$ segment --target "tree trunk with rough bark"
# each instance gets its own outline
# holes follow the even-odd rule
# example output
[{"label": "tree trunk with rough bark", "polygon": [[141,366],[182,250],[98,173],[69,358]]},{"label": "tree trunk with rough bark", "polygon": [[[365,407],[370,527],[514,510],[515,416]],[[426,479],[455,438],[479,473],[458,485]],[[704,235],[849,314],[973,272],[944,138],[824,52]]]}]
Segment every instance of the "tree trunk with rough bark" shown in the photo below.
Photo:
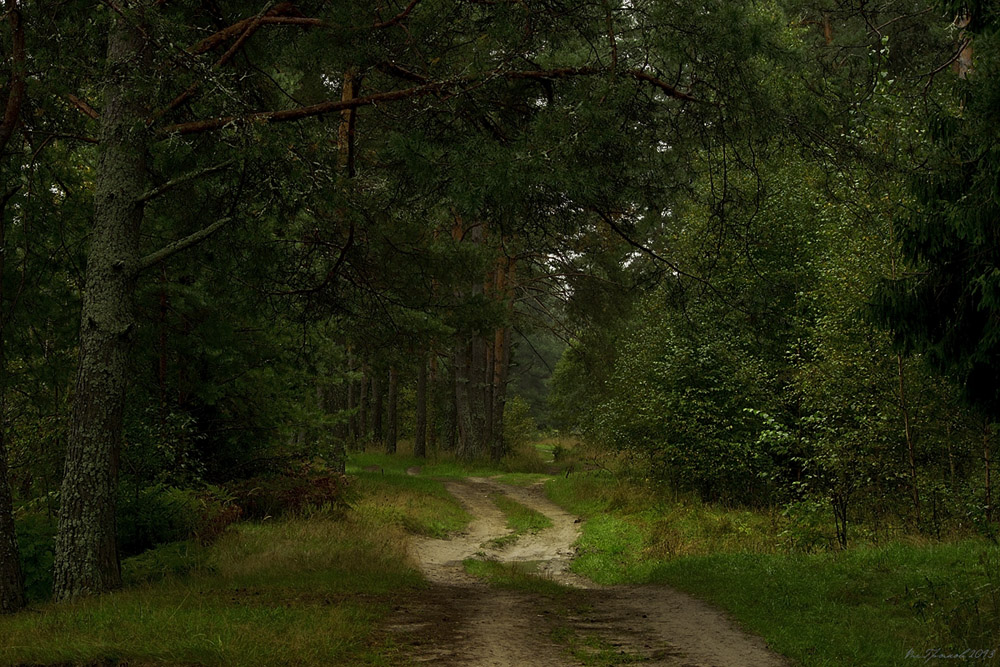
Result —
[{"label": "tree trunk with rough bark", "polygon": [[140,247],[140,226],[144,209],[139,199],[144,192],[148,135],[144,119],[149,116],[143,102],[149,97],[143,87],[146,43],[131,17],[114,16],[110,25],[101,117],[100,150],[96,172],[94,220],[89,248],[81,316],[79,361],[63,479],[55,557],[53,595],[58,601],[120,588],[121,575],[116,543],[115,508],[126,389],[130,375],[136,324],[133,304]]}]

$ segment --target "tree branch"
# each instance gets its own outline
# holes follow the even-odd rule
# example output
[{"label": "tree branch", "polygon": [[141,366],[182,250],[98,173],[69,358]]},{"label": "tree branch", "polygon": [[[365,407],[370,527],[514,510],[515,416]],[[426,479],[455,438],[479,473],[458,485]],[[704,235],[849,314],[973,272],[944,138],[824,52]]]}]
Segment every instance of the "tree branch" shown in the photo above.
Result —
[{"label": "tree branch", "polygon": [[679,90],[674,86],[656,77],[637,69],[629,70],[629,74],[634,78],[641,81],[647,82],[658,88],[669,96],[686,101],[701,103],[705,102]]},{"label": "tree branch", "polygon": [[182,184],[201,177],[224,169],[233,164],[235,160],[230,160],[225,162],[186,174],[171,180],[166,183],[143,194],[135,201],[138,203],[143,203],[151,200]]},{"label": "tree branch", "polygon": [[282,3],[271,8],[261,16],[256,16],[244,19],[213,34],[194,45],[187,51],[193,55],[199,55],[215,49],[229,40],[242,34],[253,25],[283,25],[320,26],[327,25],[321,19],[304,17],[292,3]]},{"label": "tree branch", "polygon": [[[159,135],[184,135],[216,130],[236,123],[268,123],[294,121],[339,111],[445,92],[457,87],[469,87],[493,79],[518,80],[544,80],[600,74],[606,69],[593,67],[567,67],[544,70],[512,71],[492,71],[483,75],[462,77],[446,81],[430,82],[410,88],[379,93],[347,100],[334,100],[286,110],[257,112],[241,116],[229,116],[170,125],[159,130]],[[632,70],[628,73],[638,80],[650,83],[673,97],[687,101],[700,102],[702,101],[680,91],[666,82],[639,70]]]},{"label": "tree branch", "polygon": [[243,123],[268,123],[293,121],[339,111],[373,105],[436,93],[446,89],[450,84],[443,82],[436,82],[407,89],[374,94],[347,100],[337,100],[280,111],[255,112],[242,117],[232,116],[175,124],[162,128],[159,133],[163,135],[180,134],[192,134],[220,129],[230,124]]},{"label": "tree branch", "polygon": [[67,94],[67,99],[85,115],[95,120],[99,119],[100,115],[90,104],[73,94]]},{"label": "tree branch", "polygon": [[206,239],[230,222],[232,218],[226,217],[201,230],[166,246],[159,250],[148,255],[140,260],[136,269],[137,274],[165,260],[173,255],[197,244]]},{"label": "tree branch", "polygon": [[412,0],[405,9],[396,16],[389,20],[384,22],[376,22],[373,27],[376,29],[382,29],[397,25],[407,18],[412,11],[421,0]]}]

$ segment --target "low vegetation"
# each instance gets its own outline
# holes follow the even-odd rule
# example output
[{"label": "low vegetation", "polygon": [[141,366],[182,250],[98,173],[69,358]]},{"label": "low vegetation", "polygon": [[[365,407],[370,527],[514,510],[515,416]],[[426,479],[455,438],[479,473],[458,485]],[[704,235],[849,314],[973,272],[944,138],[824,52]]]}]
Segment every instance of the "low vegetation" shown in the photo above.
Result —
[{"label": "low vegetation", "polygon": [[[407,534],[440,535],[462,528],[469,518],[439,482],[430,479],[361,471],[355,477],[346,496],[353,509],[345,510],[326,503],[298,506],[277,519],[236,523],[208,545],[196,540],[167,543],[123,561],[125,589],[108,595],[57,605],[42,603],[25,613],[0,618],[0,664],[70,663],[91,664],[110,662],[224,665],[277,664],[383,664],[394,649],[379,638],[377,629],[397,598],[425,585],[407,557]],[[294,492],[288,498],[297,502],[301,494]]]},{"label": "low vegetation", "polygon": [[483,578],[490,584],[502,589],[526,592],[549,596],[560,596],[566,593],[569,589],[547,577],[539,574],[534,564],[529,562],[515,562],[505,563],[489,558],[474,558],[463,561],[464,568],[467,573]]},{"label": "low vegetation", "polygon": [[506,527],[512,531],[506,535],[490,540],[488,544],[496,548],[505,548],[517,542],[523,534],[536,533],[552,525],[551,520],[543,514],[523,505],[501,493],[494,493],[489,495],[491,500],[502,511],[507,520]]},{"label": "low vegetation", "polygon": [[728,610],[745,628],[764,637],[772,648],[806,665],[893,665],[903,663],[908,651],[921,656],[936,649],[952,655],[985,650],[985,658],[976,664],[1000,664],[994,638],[1000,635],[1000,546],[981,538],[956,536],[944,541],[895,535],[888,539],[870,539],[846,550],[834,546],[832,516],[812,528],[825,538],[818,544],[800,540],[796,517],[777,512],[757,512],[701,503],[688,497],[676,497],[643,483],[601,473],[554,478],[545,487],[552,500],[587,518],[572,570],[602,584],[664,583],[691,593]]}]

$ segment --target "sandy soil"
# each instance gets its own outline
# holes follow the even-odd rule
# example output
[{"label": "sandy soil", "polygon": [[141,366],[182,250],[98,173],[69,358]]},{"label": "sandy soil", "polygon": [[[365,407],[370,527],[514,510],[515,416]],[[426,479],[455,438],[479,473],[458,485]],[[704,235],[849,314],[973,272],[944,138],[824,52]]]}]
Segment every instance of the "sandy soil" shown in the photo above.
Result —
[{"label": "sandy soil", "polygon": [[[721,612],[690,596],[663,586],[600,587],[568,570],[581,523],[545,497],[540,486],[521,488],[504,485],[489,479],[473,478],[446,484],[474,518],[465,532],[447,540],[419,539],[412,544],[412,554],[432,586],[397,607],[388,629],[401,649],[399,665],[427,663],[476,667],[566,666],[584,664],[567,649],[570,645],[583,652],[603,652],[605,656],[620,656],[620,662],[679,667],[779,667],[789,663],[769,650],[761,639],[746,634]],[[492,588],[464,572],[462,560],[475,557],[527,563],[545,576],[574,589],[569,595],[556,598]],[[498,491],[550,517],[554,526],[534,535],[524,535],[514,544],[500,549],[488,545],[489,540],[509,533],[504,516],[488,496]]]}]

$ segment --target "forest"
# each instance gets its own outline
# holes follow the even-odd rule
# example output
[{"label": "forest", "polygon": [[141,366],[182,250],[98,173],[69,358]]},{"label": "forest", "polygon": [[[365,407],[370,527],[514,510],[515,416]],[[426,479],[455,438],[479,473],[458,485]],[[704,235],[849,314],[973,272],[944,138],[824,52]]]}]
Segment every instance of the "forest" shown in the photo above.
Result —
[{"label": "forest", "polygon": [[[454,665],[775,664],[1000,664],[1000,518],[994,461],[1000,400],[1000,5],[990,0],[311,0],[252,4],[230,0],[2,0],[0,64],[0,663],[87,665],[411,664],[431,659]],[[729,636],[745,653],[727,653],[705,635]]]}]

